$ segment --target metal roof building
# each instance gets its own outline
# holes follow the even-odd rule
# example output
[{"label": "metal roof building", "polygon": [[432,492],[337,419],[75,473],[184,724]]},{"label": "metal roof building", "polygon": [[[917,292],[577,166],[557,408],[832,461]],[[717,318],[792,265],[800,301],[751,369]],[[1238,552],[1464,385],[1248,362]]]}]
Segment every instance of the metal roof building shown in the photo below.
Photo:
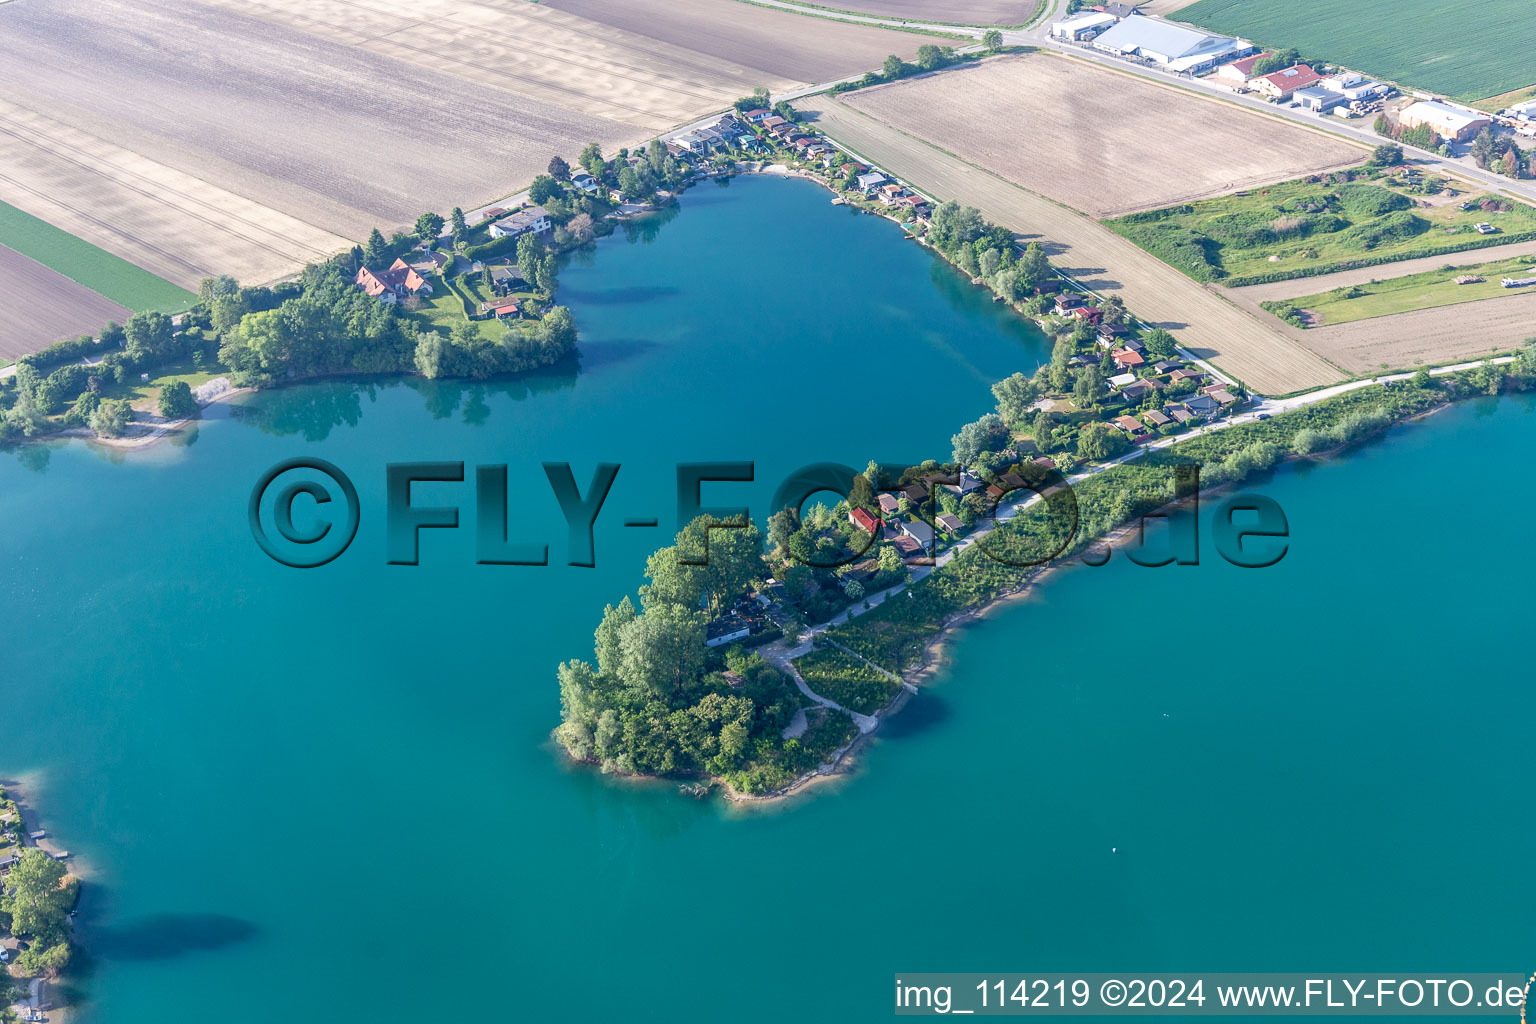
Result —
[{"label": "metal roof building", "polygon": [[1123,20],[1094,39],[1093,47],[1121,56],[1135,56],[1150,60],[1177,72],[1196,72],[1233,60],[1254,49],[1247,42],[1230,37],[1209,34],[1157,18],[1142,16]]}]

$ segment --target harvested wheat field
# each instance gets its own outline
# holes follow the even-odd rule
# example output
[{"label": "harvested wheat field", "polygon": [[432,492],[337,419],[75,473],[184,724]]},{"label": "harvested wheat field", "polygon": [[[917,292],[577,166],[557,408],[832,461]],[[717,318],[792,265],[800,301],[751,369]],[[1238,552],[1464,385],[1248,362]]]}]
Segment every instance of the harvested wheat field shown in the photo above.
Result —
[{"label": "harvested wheat field", "polygon": [[1094,291],[1121,294],[1130,310],[1146,321],[1174,332],[1181,346],[1264,394],[1283,394],[1338,382],[1347,375],[1276,328],[1274,318],[1253,316],[1218,294],[1172,269],[1092,219],[960,159],[876,119],[824,96],[799,103],[826,133],[866,159],[939,199],[954,199],[978,208],[985,217],[1018,233],[1021,240],[1040,239],[1054,264]]},{"label": "harvested wheat field", "polygon": [[977,25],[1020,26],[1029,21],[1036,11],[1035,0],[816,0],[816,6],[878,17],[929,23]]},{"label": "harvested wheat field", "polygon": [[916,135],[1023,186],[1099,218],[1118,216],[1360,163],[1367,154],[1363,147],[1226,103],[1077,60],[1045,54],[1000,57],[962,68],[859,91],[846,98],[850,105]]},{"label": "harvested wheat field", "polygon": [[474,207],[525,186],[558,153],[571,159],[590,140],[610,151],[723,107],[758,86],[784,88],[865,71],[894,51],[910,57],[925,37],[864,26],[811,22],[799,15],[710,0],[593,5],[591,13],[609,23],[518,0],[28,0],[0,7],[0,176],[9,202],[186,288],[208,274],[229,273],[250,284],[274,280],[365,237],[371,227],[403,228],[424,211]]},{"label": "harvested wheat field", "polygon": [[[878,68],[892,52],[910,60],[919,45],[936,40],[928,36],[827,19],[807,20],[804,15],[725,0],[542,0],[550,15],[572,16],[590,36],[594,22],[604,26],[599,37],[615,35],[615,29],[625,36],[650,37],[650,45],[682,48],[733,63],[757,85],[823,83]],[[737,92],[724,99],[727,103],[744,93]]]},{"label": "harvested wheat field", "polygon": [[7,247],[0,246],[0,294],[7,296],[7,313],[0,321],[0,359],[13,360],[63,338],[95,333],[109,320],[123,321],[133,312],[105,298],[66,277]]},{"label": "harvested wheat field", "polygon": [[1302,331],[1304,344],[1353,373],[1362,375],[1380,372],[1382,368],[1409,369],[1468,360],[1518,347],[1536,335],[1536,292],[1513,297],[1503,297],[1415,311]]}]

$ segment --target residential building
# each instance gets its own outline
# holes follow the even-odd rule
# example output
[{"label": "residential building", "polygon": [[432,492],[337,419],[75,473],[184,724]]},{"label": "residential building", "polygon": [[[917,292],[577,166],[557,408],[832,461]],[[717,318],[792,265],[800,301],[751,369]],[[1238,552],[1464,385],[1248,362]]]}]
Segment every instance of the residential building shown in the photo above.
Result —
[{"label": "residential building", "polygon": [[1220,410],[1220,404],[1209,396],[1203,395],[1197,395],[1187,400],[1184,404],[1186,409],[1191,413],[1197,416],[1207,417]]},{"label": "residential building", "polygon": [[1238,85],[1246,84],[1254,77],[1253,70],[1256,64],[1265,58],[1272,56],[1272,52],[1264,51],[1218,67],[1214,74],[1216,78],[1226,83]]},{"label": "residential building", "polygon": [[1107,383],[1116,389],[1123,388],[1136,382],[1138,378],[1135,373],[1126,372],[1109,377]]},{"label": "residential building", "polygon": [[856,178],[856,186],[859,190],[867,195],[873,190],[887,183],[889,179],[879,172],[871,171],[860,175]]},{"label": "residential building", "polygon": [[882,513],[889,515],[896,513],[899,509],[899,501],[894,495],[888,494],[880,494],[877,500],[877,503]]},{"label": "residential building", "polygon": [[595,178],[585,170],[573,169],[570,175],[571,184],[582,191],[592,195],[598,191],[599,186]]},{"label": "residential building", "polygon": [[936,517],[936,522],[948,532],[951,534],[957,534],[964,528],[963,523],[957,515],[946,513]]},{"label": "residential building", "polygon": [[488,232],[493,239],[505,237],[518,238],[525,234],[533,234],[540,237],[546,237],[552,234],[552,225],[547,211],[542,206],[532,206],[517,212],[492,224]]},{"label": "residential building", "polygon": [[366,266],[361,267],[355,276],[355,283],[369,296],[387,303],[397,303],[409,294],[433,294],[432,284],[401,258],[397,258],[387,270],[376,271]]},{"label": "residential building", "polygon": [[856,507],[849,512],[849,520],[865,532],[874,533],[878,531],[880,524],[878,519],[865,509]]},{"label": "residential building", "polygon": [[711,621],[707,626],[706,647],[716,647],[750,636],[750,625],[744,620],[733,618]]},{"label": "residential building", "polygon": [[985,487],[984,481],[963,471],[957,479],[957,483],[941,485],[947,490],[960,497]]},{"label": "residential building", "polygon": [[1156,410],[1153,410],[1143,413],[1143,419],[1154,427],[1162,427],[1170,424],[1174,421],[1170,417]]},{"label": "residential building", "polygon": [[1297,90],[1316,86],[1322,79],[1310,66],[1299,64],[1253,80],[1249,83],[1260,93],[1272,99],[1283,100],[1290,98]]},{"label": "residential building", "polygon": [[914,518],[902,521],[901,528],[903,533],[925,547],[925,549],[930,547],[935,537],[934,529],[925,522]]},{"label": "residential building", "polygon": [[1113,419],[1113,423],[1121,429],[1134,436],[1144,434],[1147,429],[1145,424],[1131,416],[1127,415],[1122,415]]},{"label": "residential building", "polygon": [[1118,366],[1128,371],[1144,364],[1145,360],[1140,354],[1128,348],[1124,348],[1111,352],[1111,357]]},{"label": "residential building", "polygon": [[1493,122],[1487,114],[1455,107],[1436,101],[1419,101],[1404,109],[1399,115],[1399,123],[1407,129],[1427,125],[1438,135],[1445,139],[1465,142],[1470,140]]},{"label": "residential building", "polygon": [[904,560],[913,558],[924,554],[924,548],[919,542],[908,536],[902,535],[890,540],[891,545]]}]

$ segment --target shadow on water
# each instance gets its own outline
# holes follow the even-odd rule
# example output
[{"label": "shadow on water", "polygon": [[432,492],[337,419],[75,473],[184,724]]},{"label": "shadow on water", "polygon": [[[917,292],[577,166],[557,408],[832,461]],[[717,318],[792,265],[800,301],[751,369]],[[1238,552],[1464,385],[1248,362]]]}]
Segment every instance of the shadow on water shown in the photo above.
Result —
[{"label": "shadow on water", "polygon": [[573,302],[582,305],[612,305],[641,304],[680,295],[682,290],[675,286],[656,286],[652,287],[638,287],[597,291],[576,289],[568,287],[564,288],[560,296],[561,301],[569,305]]},{"label": "shadow on water", "polygon": [[892,716],[882,725],[878,735],[883,738],[897,740],[909,738],[943,725],[952,716],[948,702],[941,696],[931,690],[919,690],[898,713]]},{"label": "shadow on water", "polygon": [[397,378],[337,379],[263,391],[250,401],[230,408],[231,418],[250,425],[265,433],[282,437],[298,435],[311,442],[324,441],[337,426],[356,427],[362,417],[365,396],[369,404],[376,402],[382,390],[404,387],[419,393],[428,412],[436,419],[448,419],[462,412],[464,423],[478,427],[491,417],[490,396],[503,397],[516,401],[572,387],[586,362],[579,354],[552,367],[516,376],[480,381]]},{"label": "shadow on water", "polygon": [[91,929],[87,945],[93,957],[103,961],[141,961],[168,960],[195,953],[214,952],[250,941],[261,931],[253,922],[229,915],[214,913],[166,913],[140,917],[119,925]]},{"label": "shadow on water", "polygon": [[645,356],[660,347],[659,343],[644,339],[615,339],[593,344],[582,350],[582,372],[593,372]]}]

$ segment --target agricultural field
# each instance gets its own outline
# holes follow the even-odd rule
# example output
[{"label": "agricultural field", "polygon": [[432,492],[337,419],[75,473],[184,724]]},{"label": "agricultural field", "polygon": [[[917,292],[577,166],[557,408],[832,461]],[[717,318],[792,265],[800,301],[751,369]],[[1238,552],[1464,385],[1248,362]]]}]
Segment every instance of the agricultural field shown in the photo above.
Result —
[{"label": "agricultural field", "polygon": [[133,311],[106,298],[13,249],[0,245],[0,294],[7,296],[7,313],[0,321],[0,363],[13,361],[20,356],[37,351],[56,340],[81,334],[93,334],[109,320],[123,321]]},{"label": "agricultural field", "polygon": [[818,0],[803,6],[827,8],[838,11],[922,22],[973,25],[1021,26],[1031,20],[1037,9],[1036,0]]},{"label": "agricultural field", "polygon": [[1536,82],[1536,49],[1527,44],[1536,34],[1536,10],[1528,0],[1488,0],[1472,5],[1448,3],[1438,0],[1201,0],[1178,11],[1177,19],[1217,32],[1240,36],[1270,48],[1294,47],[1306,55],[1338,63],[1371,75],[1470,101],[1518,89]]},{"label": "agricultural field", "polygon": [[[1192,278],[1236,288],[1284,279],[1314,276],[1397,261],[1536,239],[1536,209],[1510,200],[1473,193],[1446,195],[1442,179],[1425,179],[1410,171],[1369,171],[1312,181],[1291,181],[1263,189],[1131,215],[1107,222],[1113,229]],[[1495,234],[1481,234],[1474,226],[1483,221],[1499,229]]]},{"label": "agricultural field", "polygon": [[1536,84],[1519,89],[1478,100],[1470,105],[1478,109],[1492,113],[1496,113],[1510,107],[1536,98]]},{"label": "agricultural field", "polygon": [[846,103],[1031,190],[1101,219],[1358,164],[1366,155],[1364,148],[1307,128],[1090,63],[1048,54],[994,57],[972,66],[848,93]]},{"label": "agricultural field", "polygon": [[249,284],[270,282],[349,246],[376,225],[387,231],[408,225],[425,209],[474,208],[527,184],[556,152],[571,158],[591,140],[611,151],[720,108],[759,85],[783,88],[864,71],[893,51],[909,57],[926,37],[705,0],[665,4],[652,0],[586,4],[594,19],[521,0],[493,5],[466,0],[371,0],[365,11],[343,0],[32,0],[0,5],[0,182],[9,203],[185,289],[209,274],[228,273]]},{"label": "agricultural field", "polygon": [[[1321,292],[1286,300],[1271,300],[1264,307],[1286,320],[1301,321],[1306,327],[1318,327],[1455,304],[1515,297],[1527,290],[1536,292],[1536,257],[1516,257],[1482,264],[1454,266],[1354,285],[1345,285]],[[1501,282],[1507,278],[1534,282],[1525,289],[1505,288]],[[1483,278],[1480,282],[1458,283],[1458,279]]]},{"label": "agricultural field", "polygon": [[1354,374],[1365,375],[1389,369],[1403,370],[1480,358],[1517,348],[1536,335],[1536,294],[1525,288],[1523,295],[1430,308],[1298,332],[1308,346]]},{"label": "agricultural field", "polygon": [[[105,298],[113,308],[140,311],[176,312],[185,308],[196,298],[193,294],[50,224],[0,201],[0,246],[6,246]],[[3,294],[14,296],[29,294],[8,288]]]},{"label": "agricultural field", "polygon": [[1098,293],[1120,295],[1133,313],[1154,326],[1172,331],[1183,348],[1245,382],[1261,394],[1285,394],[1341,381],[1346,374],[1296,341],[1285,326],[1254,307],[1252,313],[1171,268],[1097,222],[826,96],[797,102],[818,127],[855,152],[938,199],[953,198],[978,208],[986,218],[1015,232],[1021,242],[1040,240],[1055,266]]}]

